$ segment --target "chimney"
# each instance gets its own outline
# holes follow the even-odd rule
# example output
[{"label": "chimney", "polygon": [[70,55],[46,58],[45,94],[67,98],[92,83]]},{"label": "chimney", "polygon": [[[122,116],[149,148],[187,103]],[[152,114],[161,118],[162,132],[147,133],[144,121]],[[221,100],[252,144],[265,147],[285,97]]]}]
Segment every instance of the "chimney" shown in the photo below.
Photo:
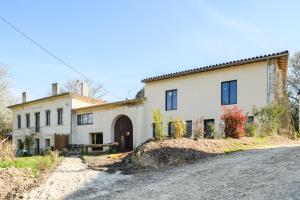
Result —
[{"label": "chimney", "polygon": [[59,84],[57,83],[53,83],[52,86],[52,96],[58,95],[59,93],[60,88],[59,90]]},{"label": "chimney", "polygon": [[22,92],[22,103],[25,103],[27,100],[27,93],[26,92]]},{"label": "chimney", "polygon": [[83,81],[81,84],[81,96],[83,96],[88,97],[89,95],[89,85],[87,81]]}]

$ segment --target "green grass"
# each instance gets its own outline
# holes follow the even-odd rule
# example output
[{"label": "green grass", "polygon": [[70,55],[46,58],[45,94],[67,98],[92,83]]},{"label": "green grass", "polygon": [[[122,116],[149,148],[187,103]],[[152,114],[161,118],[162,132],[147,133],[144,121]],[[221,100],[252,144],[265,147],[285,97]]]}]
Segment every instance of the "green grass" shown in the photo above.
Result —
[{"label": "green grass", "polygon": [[226,153],[230,153],[240,151],[253,149],[261,147],[264,147],[269,145],[267,137],[253,137],[253,141],[250,143],[244,144],[237,140],[238,141],[232,141],[229,148],[224,149],[225,154]]},{"label": "green grass", "polygon": [[0,168],[13,168],[11,167],[22,169],[27,169],[31,170],[32,174],[30,175],[35,176],[42,170],[49,169],[53,167],[56,163],[58,161],[54,161],[49,155],[46,156],[39,156],[23,157],[19,157],[14,160],[0,160]]}]

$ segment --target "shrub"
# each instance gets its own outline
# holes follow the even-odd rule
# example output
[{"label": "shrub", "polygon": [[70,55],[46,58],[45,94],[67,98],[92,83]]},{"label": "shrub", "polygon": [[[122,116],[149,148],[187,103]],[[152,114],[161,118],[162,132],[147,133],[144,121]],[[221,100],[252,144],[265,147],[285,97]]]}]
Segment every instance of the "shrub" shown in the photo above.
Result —
[{"label": "shrub", "polygon": [[211,136],[211,138],[215,138],[216,134],[216,128],[214,123],[209,123],[208,126],[208,131],[210,132]]},{"label": "shrub", "polygon": [[266,106],[259,108],[254,107],[253,110],[254,115],[257,116],[258,119],[260,123],[260,134],[263,136],[270,135],[270,136],[278,134],[277,133],[277,131],[279,127],[281,118],[286,112],[286,110],[284,107],[277,103],[273,103]]},{"label": "shrub", "polygon": [[5,160],[7,161],[14,160],[16,155],[16,149],[14,145],[9,141],[2,140],[1,142],[0,140],[0,161],[5,161]]},{"label": "shrub", "polygon": [[221,117],[221,120],[223,120],[225,125],[224,126],[225,137],[239,138],[243,137],[245,134],[244,130],[244,126],[246,121],[246,116],[241,112],[243,111],[236,106],[234,106],[231,108],[223,107],[223,113]]},{"label": "shrub", "polygon": [[205,118],[201,117],[197,119],[196,119],[194,123],[194,140],[197,140],[201,138],[204,138],[204,119]]},{"label": "shrub", "polygon": [[255,137],[257,135],[258,125],[257,123],[247,123],[245,126],[245,133],[247,137]]},{"label": "shrub", "polygon": [[152,110],[152,115],[155,126],[155,135],[156,139],[161,140],[161,139],[165,139],[166,137],[166,135],[163,124],[163,117],[159,109],[155,110]]},{"label": "shrub", "polygon": [[179,119],[178,119],[173,122],[174,130],[174,137],[177,138],[181,138],[185,135],[186,131],[186,124],[183,120]]}]

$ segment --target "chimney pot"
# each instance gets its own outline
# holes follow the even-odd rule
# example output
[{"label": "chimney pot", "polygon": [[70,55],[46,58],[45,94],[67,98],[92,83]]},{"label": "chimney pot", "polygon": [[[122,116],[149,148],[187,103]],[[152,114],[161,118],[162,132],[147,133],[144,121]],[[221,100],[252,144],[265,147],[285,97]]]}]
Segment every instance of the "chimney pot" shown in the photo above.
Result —
[{"label": "chimney pot", "polygon": [[81,96],[83,96],[88,97],[89,95],[89,85],[87,81],[83,81],[81,84]]},{"label": "chimney pot", "polygon": [[52,86],[52,96],[58,95],[60,90],[59,85],[58,83],[53,83]]},{"label": "chimney pot", "polygon": [[26,92],[22,92],[22,103],[25,103],[27,100],[27,93]]}]

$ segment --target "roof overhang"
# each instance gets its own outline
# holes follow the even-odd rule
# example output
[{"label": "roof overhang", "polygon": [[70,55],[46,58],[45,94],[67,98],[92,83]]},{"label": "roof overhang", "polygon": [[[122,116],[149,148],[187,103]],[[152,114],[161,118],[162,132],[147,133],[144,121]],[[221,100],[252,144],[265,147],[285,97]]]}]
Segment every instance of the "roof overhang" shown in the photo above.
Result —
[{"label": "roof overhang", "polygon": [[212,65],[207,66],[178,72],[161,75],[152,77],[146,78],[141,81],[144,83],[148,83],[163,80],[168,79],[195,74],[209,71],[222,69],[242,65],[249,64],[257,62],[267,61],[273,59],[277,59],[278,65],[282,72],[283,81],[286,82],[288,63],[288,59],[289,53],[288,51],[284,51],[282,52],[276,53],[263,55],[239,60],[231,61],[229,62]]},{"label": "roof overhang", "polygon": [[63,93],[56,95],[46,97],[34,100],[25,102],[23,103],[17,104],[10,106],[7,107],[10,109],[23,108],[26,106],[34,105],[35,104],[40,103],[57,100],[58,99],[68,98],[72,99],[76,99],[80,101],[83,101],[89,103],[96,104],[94,105],[102,104],[105,102],[103,101],[87,97],[82,96],[68,92],[65,93]]},{"label": "roof overhang", "polygon": [[97,110],[113,109],[116,108],[127,106],[131,106],[142,105],[144,103],[145,99],[146,98],[140,98],[138,99],[134,99],[121,101],[109,103],[102,104],[90,106],[74,109],[72,109],[76,112],[91,112]]}]

